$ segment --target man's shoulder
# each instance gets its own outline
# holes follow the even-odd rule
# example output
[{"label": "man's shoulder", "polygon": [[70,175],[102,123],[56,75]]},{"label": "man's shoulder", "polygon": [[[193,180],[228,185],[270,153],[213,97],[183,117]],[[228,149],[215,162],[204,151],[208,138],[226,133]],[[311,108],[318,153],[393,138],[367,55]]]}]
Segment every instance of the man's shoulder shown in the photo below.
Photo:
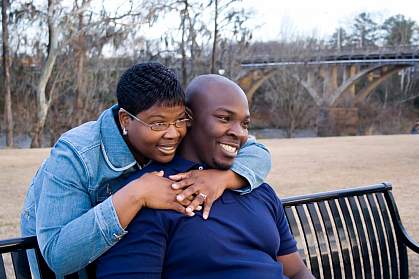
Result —
[{"label": "man's shoulder", "polygon": [[272,198],[277,199],[278,199],[278,197],[275,191],[272,186],[267,183],[262,183],[259,187],[255,188],[252,192],[254,192],[260,194],[266,195]]}]

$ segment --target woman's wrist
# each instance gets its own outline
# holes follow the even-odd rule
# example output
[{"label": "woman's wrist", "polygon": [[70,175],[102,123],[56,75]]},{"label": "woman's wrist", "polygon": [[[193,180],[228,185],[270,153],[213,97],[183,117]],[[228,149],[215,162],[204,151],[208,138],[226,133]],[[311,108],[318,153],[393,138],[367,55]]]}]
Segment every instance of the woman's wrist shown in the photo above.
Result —
[{"label": "woman's wrist", "polygon": [[225,170],[227,171],[222,171],[223,173],[222,177],[226,184],[225,183],[226,187],[224,188],[231,190],[236,190],[241,188],[246,185],[246,180],[232,170]]},{"label": "woman's wrist", "polygon": [[129,184],[119,190],[119,191],[112,195],[112,200],[121,226],[125,229],[131,221],[134,216],[138,213],[145,204],[145,200],[142,191],[135,189],[140,187],[135,187],[130,182]]}]

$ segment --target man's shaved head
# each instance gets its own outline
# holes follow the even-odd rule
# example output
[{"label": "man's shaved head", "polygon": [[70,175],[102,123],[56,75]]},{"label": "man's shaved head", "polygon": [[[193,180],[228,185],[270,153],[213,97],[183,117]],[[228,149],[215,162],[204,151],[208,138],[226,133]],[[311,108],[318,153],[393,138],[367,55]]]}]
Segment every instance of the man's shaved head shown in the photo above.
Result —
[{"label": "man's shaved head", "polygon": [[235,93],[237,93],[237,97],[242,97],[246,98],[246,96],[242,89],[234,82],[226,77],[214,74],[206,74],[198,76],[191,81],[187,87],[186,92],[186,103],[189,108],[196,113],[196,109],[198,109],[202,104],[202,98],[216,98],[218,94],[223,94],[222,90],[214,90],[214,87],[222,87],[226,88],[228,87],[233,88]]}]

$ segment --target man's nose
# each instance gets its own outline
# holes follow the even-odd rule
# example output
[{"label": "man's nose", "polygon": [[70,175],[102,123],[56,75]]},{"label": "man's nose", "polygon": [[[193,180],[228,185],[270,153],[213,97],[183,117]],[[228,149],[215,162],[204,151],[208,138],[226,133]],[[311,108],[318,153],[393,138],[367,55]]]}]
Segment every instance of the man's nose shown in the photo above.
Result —
[{"label": "man's nose", "polygon": [[229,133],[237,137],[241,137],[246,135],[246,129],[244,129],[240,122],[236,122],[232,124],[229,130]]}]

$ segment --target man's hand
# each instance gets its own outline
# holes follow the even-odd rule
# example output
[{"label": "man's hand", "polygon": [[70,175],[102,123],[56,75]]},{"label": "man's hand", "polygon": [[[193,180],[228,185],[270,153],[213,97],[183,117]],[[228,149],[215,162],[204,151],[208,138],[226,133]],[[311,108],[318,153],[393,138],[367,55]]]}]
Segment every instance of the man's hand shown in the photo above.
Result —
[{"label": "man's hand", "polygon": [[237,178],[235,173],[229,170],[221,170],[209,169],[207,170],[193,170],[185,173],[169,176],[169,178],[177,182],[172,184],[172,189],[185,189],[181,193],[177,195],[177,201],[182,202],[190,197],[194,197],[192,201],[186,209],[187,214],[193,216],[193,211],[200,210],[200,206],[204,205],[203,218],[207,219],[214,201],[218,199],[223,193],[226,188],[234,188],[236,184],[243,183],[241,178]]},{"label": "man's hand", "polygon": [[277,257],[278,262],[281,262],[283,266],[284,270],[284,275],[291,279],[315,279],[315,278],[307,268],[297,251],[293,253]]}]

